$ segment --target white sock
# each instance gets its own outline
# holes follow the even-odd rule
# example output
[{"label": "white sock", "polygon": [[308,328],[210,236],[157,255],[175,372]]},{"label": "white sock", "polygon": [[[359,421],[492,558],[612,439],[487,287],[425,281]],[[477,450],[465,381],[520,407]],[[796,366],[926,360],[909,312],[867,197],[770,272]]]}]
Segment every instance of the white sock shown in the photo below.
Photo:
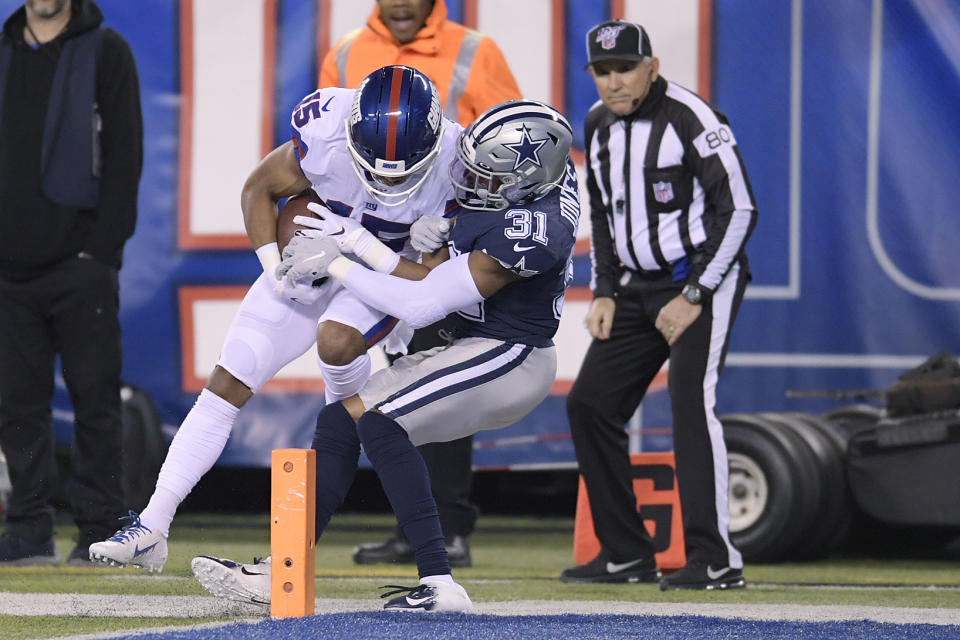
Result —
[{"label": "white sock", "polygon": [[441,575],[436,575],[426,576],[420,579],[420,584],[437,584],[441,583],[450,585],[454,585],[456,584],[451,574],[443,574]]},{"label": "white sock", "polygon": [[328,405],[354,395],[359,392],[369,377],[371,366],[370,356],[365,353],[346,365],[331,365],[326,363],[318,357],[318,362],[325,384],[325,398]]},{"label": "white sock", "polygon": [[151,497],[148,504],[140,515],[141,523],[152,531],[161,533],[164,537],[168,536],[170,523],[181,500],[171,492],[161,487],[157,487]]},{"label": "white sock", "polygon": [[171,444],[158,477],[155,491],[148,505],[140,515],[141,521],[145,526],[166,536],[178,505],[183,501],[200,479],[213,465],[222,453],[240,409],[205,388],[181,425]]}]

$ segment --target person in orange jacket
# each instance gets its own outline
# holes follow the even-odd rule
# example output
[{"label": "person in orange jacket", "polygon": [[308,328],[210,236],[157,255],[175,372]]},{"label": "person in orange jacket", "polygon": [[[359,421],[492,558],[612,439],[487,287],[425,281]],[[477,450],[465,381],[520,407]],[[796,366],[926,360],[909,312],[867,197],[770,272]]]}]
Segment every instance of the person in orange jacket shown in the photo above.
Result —
[{"label": "person in orange jacket", "polygon": [[[466,127],[488,108],[503,101],[522,98],[521,93],[502,53],[492,39],[448,19],[445,0],[378,0],[365,26],[348,33],[325,56],[321,69],[319,86],[356,87],[369,73],[385,65],[397,64],[414,67],[429,77],[437,86],[446,116]],[[472,481],[472,440],[471,436],[450,442],[423,445],[419,448],[430,473],[432,490],[437,503],[451,566],[463,567],[472,565],[468,540],[476,525],[477,509],[469,500]],[[414,563],[414,552],[398,527],[393,536],[382,542],[361,544],[353,550],[355,563]],[[447,319],[416,331],[408,347],[410,352],[421,351],[448,343],[453,322]]]},{"label": "person in orange jacket", "polygon": [[520,90],[500,50],[492,39],[464,26],[447,19],[447,9],[444,0],[378,0],[365,26],[347,34],[325,55],[321,70],[319,86],[356,87],[363,78],[376,69],[389,64],[412,66],[427,75],[437,86],[444,108],[444,115],[466,127],[489,107],[506,100],[522,98]]}]

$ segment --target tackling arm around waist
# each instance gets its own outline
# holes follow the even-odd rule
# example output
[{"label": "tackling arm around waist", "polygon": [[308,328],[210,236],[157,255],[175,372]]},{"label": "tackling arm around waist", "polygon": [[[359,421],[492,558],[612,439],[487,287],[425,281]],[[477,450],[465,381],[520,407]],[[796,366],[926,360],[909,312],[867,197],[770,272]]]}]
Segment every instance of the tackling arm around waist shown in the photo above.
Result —
[{"label": "tackling arm around waist", "polygon": [[479,291],[469,266],[469,254],[464,254],[436,266],[423,280],[408,280],[376,272],[340,256],[329,265],[328,273],[343,283],[345,287],[367,304],[404,321],[414,328],[424,327],[445,317],[454,311],[481,302],[484,298]]}]

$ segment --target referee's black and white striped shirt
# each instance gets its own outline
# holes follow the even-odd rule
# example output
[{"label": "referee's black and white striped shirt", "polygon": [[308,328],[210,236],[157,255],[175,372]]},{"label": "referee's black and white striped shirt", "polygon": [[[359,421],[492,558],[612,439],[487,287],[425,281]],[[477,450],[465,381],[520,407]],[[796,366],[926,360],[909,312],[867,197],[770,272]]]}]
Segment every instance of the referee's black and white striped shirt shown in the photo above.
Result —
[{"label": "referee's black and white striped shirt", "polygon": [[744,246],[756,222],[756,206],[744,165],[726,117],[695,94],[660,77],[652,85],[647,97],[633,114],[619,118],[598,101],[589,112],[585,125],[587,181],[591,207],[593,273],[590,284],[595,296],[613,296],[625,269],[642,272],[671,272],[681,275],[690,267],[682,283],[696,284],[708,295],[714,291],[732,265],[743,255]]}]

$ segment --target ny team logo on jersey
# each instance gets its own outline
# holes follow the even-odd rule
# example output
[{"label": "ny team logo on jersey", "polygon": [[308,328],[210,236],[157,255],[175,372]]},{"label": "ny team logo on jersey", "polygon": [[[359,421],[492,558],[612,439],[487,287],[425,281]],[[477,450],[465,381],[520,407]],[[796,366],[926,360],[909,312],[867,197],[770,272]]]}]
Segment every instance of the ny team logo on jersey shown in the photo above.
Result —
[{"label": "ny team logo on jersey", "polygon": [[612,25],[601,28],[597,34],[596,38],[596,42],[600,43],[602,48],[606,50],[613,49],[616,45],[616,41],[619,34],[625,27],[625,25]]},{"label": "ny team logo on jersey", "polygon": [[661,203],[666,203],[670,201],[674,198],[672,183],[666,182],[658,182],[653,185],[654,195],[656,200]]}]

